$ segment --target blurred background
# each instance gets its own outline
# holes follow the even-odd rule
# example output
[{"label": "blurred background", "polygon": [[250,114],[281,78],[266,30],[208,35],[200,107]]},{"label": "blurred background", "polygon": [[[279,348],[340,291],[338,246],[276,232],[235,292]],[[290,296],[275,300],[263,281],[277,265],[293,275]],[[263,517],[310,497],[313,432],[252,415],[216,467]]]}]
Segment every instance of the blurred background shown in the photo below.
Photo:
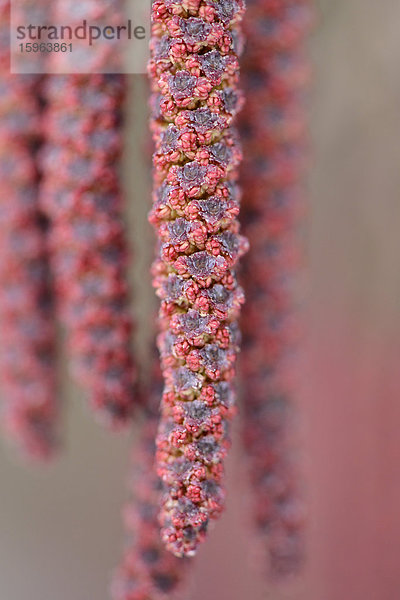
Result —
[{"label": "blurred background", "polygon": [[[194,580],[184,600],[291,598],[298,600],[398,600],[400,587],[400,271],[399,266],[400,180],[400,98],[399,45],[400,3],[396,0],[318,0],[319,22],[310,44],[315,73],[310,109],[314,158],[310,180],[310,213],[306,240],[309,259],[307,348],[302,395],[303,452],[309,491],[309,558],[303,579],[279,589],[265,587],[261,575],[251,563],[251,535],[246,523],[246,480],[239,463],[240,443],[235,444],[230,462],[228,509],[196,560]],[[62,373],[65,428],[63,452],[57,464],[33,471],[19,463],[3,445],[0,455],[0,597],[5,600],[106,600],[109,573],[119,559],[122,540],[120,509],[126,495],[124,483],[128,469],[131,438],[111,436],[93,423],[66,373]],[[142,316],[152,296],[147,274],[151,233],[145,224],[149,204],[148,183],[143,176],[143,146],[139,145],[146,127],[145,90],[143,77],[134,77],[129,126],[127,184],[130,202],[129,224],[139,260],[133,278],[136,308]],[[141,349],[151,333],[141,325],[138,342]]]}]

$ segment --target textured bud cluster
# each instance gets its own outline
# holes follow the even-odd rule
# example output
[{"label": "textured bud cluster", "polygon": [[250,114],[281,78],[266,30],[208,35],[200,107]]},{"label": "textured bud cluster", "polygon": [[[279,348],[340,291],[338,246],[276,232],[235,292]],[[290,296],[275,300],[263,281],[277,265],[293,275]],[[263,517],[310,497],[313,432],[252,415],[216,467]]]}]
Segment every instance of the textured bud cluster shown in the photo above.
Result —
[{"label": "textured bud cluster", "polygon": [[51,455],[56,447],[55,424],[58,411],[57,405],[54,360],[55,335],[46,246],[46,222],[38,208],[38,175],[35,162],[36,149],[39,141],[39,119],[38,86],[41,80],[36,76],[10,74],[9,37],[9,3],[5,2],[0,5],[0,168],[1,181],[0,202],[0,323],[1,338],[0,347],[0,373],[2,392],[2,420],[7,433],[22,451],[33,458],[44,459]]},{"label": "textured bud cluster", "polygon": [[157,440],[157,468],[164,485],[161,514],[162,537],[168,549],[178,556],[193,555],[200,541],[204,538],[209,520],[218,516],[223,509],[224,493],[222,485],[223,463],[229,444],[228,425],[235,411],[233,381],[240,337],[237,324],[243,293],[236,280],[235,269],[239,258],[247,249],[247,242],[238,232],[239,194],[236,183],[241,151],[233,124],[243,101],[238,86],[238,58],[242,44],[240,26],[244,8],[242,0],[156,0],[153,4],[153,36],[151,46],[152,56],[149,69],[152,82],[152,131],[156,146],[154,157],[154,202],[150,217],[159,238],[158,256],[153,267],[154,285],[161,300],[159,346],[165,383],[162,401],[162,414]]},{"label": "textured bud cluster", "polygon": [[243,190],[243,221],[251,249],[244,262],[243,279],[247,301],[242,320],[243,338],[242,372],[244,383],[244,444],[247,452],[250,477],[254,492],[256,526],[264,539],[266,534],[270,575],[278,577],[293,573],[301,565],[303,552],[302,529],[302,508],[297,474],[293,459],[293,414],[295,391],[290,367],[299,333],[295,288],[301,257],[298,229],[303,214],[304,198],[301,181],[305,160],[305,137],[306,127],[302,99],[309,69],[304,53],[304,39],[311,23],[310,0],[249,0],[245,23],[248,39],[243,65],[243,84],[247,98],[246,109],[241,116],[241,128],[245,157],[242,174]]},{"label": "textured bud cluster", "polygon": [[155,450],[155,439],[158,421],[157,408],[161,388],[160,377],[155,377],[156,384],[146,403],[147,408],[139,442],[133,450],[132,459],[132,470],[129,482],[131,498],[124,511],[124,522],[128,537],[122,563],[115,573],[111,590],[113,600],[167,600],[182,585],[188,564],[186,560],[179,559],[166,550],[161,540],[158,517],[161,495],[161,483],[154,470]]},{"label": "textured bud cluster", "polygon": [[[41,195],[42,204],[52,224],[53,265],[62,319],[68,332],[70,353],[74,375],[87,391],[91,404],[102,420],[113,427],[124,425],[132,412],[135,376],[131,352],[132,321],[128,303],[128,286],[126,278],[127,248],[122,217],[122,200],[119,168],[122,145],[122,108],[125,92],[125,79],[122,75],[61,75],[51,77],[45,90],[48,108],[44,125],[48,142],[43,153],[41,163],[46,178]],[[102,3],[97,3],[97,17]]]}]

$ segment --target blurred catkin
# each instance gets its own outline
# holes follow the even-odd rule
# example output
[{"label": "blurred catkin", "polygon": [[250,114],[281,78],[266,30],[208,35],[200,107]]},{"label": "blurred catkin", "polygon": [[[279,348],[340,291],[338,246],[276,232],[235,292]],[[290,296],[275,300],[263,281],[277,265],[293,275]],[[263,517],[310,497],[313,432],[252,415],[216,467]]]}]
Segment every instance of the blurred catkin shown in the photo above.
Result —
[{"label": "blurred catkin", "polygon": [[33,458],[42,459],[50,457],[56,448],[56,422],[58,414],[54,357],[55,341],[52,294],[49,275],[47,245],[47,222],[39,210],[38,195],[38,172],[36,166],[36,154],[40,139],[40,107],[39,96],[40,76],[11,74],[10,69],[9,33],[10,29],[10,4],[4,1],[0,7],[0,171],[1,175],[0,208],[0,326],[1,333],[0,352],[0,375],[2,391],[2,422],[8,435],[24,453]]},{"label": "blurred catkin", "polygon": [[140,437],[133,449],[128,483],[130,496],[123,513],[126,533],[126,542],[121,564],[115,572],[112,584],[111,593],[113,600],[167,600],[180,589],[184,581],[188,565],[187,559],[179,559],[166,550],[160,536],[160,529],[158,518],[162,489],[161,482],[155,471],[155,439],[157,431],[159,399],[162,391],[161,374],[157,368],[143,404],[145,405]]},{"label": "blurred catkin", "polygon": [[[42,165],[45,178],[41,195],[42,206],[52,224],[51,246],[58,302],[62,322],[66,330],[73,375],[85,390],[91,406],[102,421],[113,429],[128,424],[135,401],[135,372],[131,350],[132,318],[129,305],[127,276],[128,246],[122,217],[123,199],[120,176],[122,144],[122,113],[126,90],[126,78],[122,75],[100,74],[86,75],[52,75],[44,91],[47,104],[45,127],[47,143],[42,154]],[[95,2],[92,7],[96,18],[101,18],[103,7],[101,2]],[[56,3],[55,14],[60,17],[66,8],[62,3]],[[120,9],[120,4],[116,0],[113,15],[117,19]]]},{"label": "blurred catkin", "polygon": [[254,494],[254,522],[262,544],[266,545],[268,558],[268,572],[273,577],[285,576],[296,572],[303,562],[302,509],[298,476],[293,457],[295,449],[294,418],[297,391],[294,365],[300,328],[296,287],[301,269],[301,246],[299,230],[304,212],[304,191],[302,181],[305,163],[306,122],[303,98],[309,75],[309,66],[304,47],[305,38],[310,26],[312,13],[309,0],[249,0],[245,22],[247,44],[242,63],[243,86],[247,105],[240,118],[244,155],[241,176],[243,191],[243,226],[250,243],[250,250],[244,260],[242,277],[247,303],[242,315],[243,347],[241,370],[243,386],[243,437],[249,475]]}]

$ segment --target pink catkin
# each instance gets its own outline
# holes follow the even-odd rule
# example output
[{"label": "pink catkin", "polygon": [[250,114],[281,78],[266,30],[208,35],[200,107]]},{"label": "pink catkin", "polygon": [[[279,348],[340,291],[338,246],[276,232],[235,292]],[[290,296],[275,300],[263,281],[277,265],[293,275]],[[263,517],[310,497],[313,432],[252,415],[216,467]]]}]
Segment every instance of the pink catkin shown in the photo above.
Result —
[{"label": "pink catkin", "polygon": [[[128,259],[127,244],[122,217],[123,202],[120,178],[120,162],[122,147],[122,111],[126,90],[126,78],[121,75],[94,74],[90,75],[56,75],[51,77],[45,90],[48,107],[45,124],[47,144],[42,156],[43,171],[46,177],[41,196],[43,206],[52,224],[52,240],[53,263],[61,317],[67,331],[73,374],[86,391],[92,407],[103,422],[114,428],[126,425],[133,409],[136,377],[131,351],[132,321],[128,298],[128,285],[126,271]],[[93,9],[97,18],[101,18],[102,6],[101,1]],[[120,2],[115,2],[114,18],[117,18]]]},{"label": "pink catkin", "polygon": [[158,421],[157,408],[161,386],[160,380],[156,377],[159,385],[153,385],[153,390],[149,395],[145,416],[139,441],[132,453],[132,464],[129,482],[130,499],[124,509],[124,523],[127,534],[126,545],[121,563],[114,575],[111,592],[113,600],[167,600],[181,588],[187,571],[188,561],[174,556],[166,550],[160,536],[160,529],[158,521],[158,514],[161,497],[161,482],[155,471],[155,439]]},{"label": "pink catkin", "polygon": [[0,357],[0,375],[3,401],[2,419],[6,432],[25,454],[33,458],[46,459],[52,455],[56,447],[56,421],[58,414],[54,360],[55,336],[47,252],[46,223],[38,208],[38,174],[35,161],[35,150],[40,140],[38,90],[40,76],[10,74],[9,35],[10,3],[2,3],[0,10],[0,165],[1,181],[0,204],[0,324],[1,334]]},{"label": "pink catkin", "polygon": [[240,122],[245,158],[242,171],[243,199],[243,223],[251,248],[244,262],[243,279],[247,302],[242,318],[243,341],[242,368],[244,403],[244,445],[247,453],[249,474],[254,494],[254,521],[262,540],[267,539],[268,569],[272,577],[286,576],[298,570],[303,560],[302,511],[297,470],[294,461],[293,414],[296,395],[296,389],[289,365],[293,360],[299,332],[295,287],[301,263],[301,244],[299,240],[299,229],[304,211],[304,193],[301,182],[305,161],[306,120],[303,105],[304,90],[309,77],[309,68],[304,51],[304,41],[311,22],[310,0],[249,0],[245,24],[248,40],[243,62],[243,84],[247,99],[246,110],[242,113]]},{"label": "pink catkin", "polygon": [[235,412],[233,382],[240,335],[237,322],[243,295],[235,276],[236,261],[247,250],[247,242],[238,232],[239,194],[236,183],[241,151],[233,125],[242,100],[238,87],[238,56],[242,43],[240,27],[243,11],[243,1],[185,0],[155,0],[152,12],[153,34],[151,45],[152,57],[149,69],[152,85],[152,130],[156,148],[154,156],[154,202],[150,220],[157,232],[159,242],[158,255],[153,267],[154,285],[161,300],[159,347],[165,384],[157,442],[157,468],[164,485],[160,518],[162,538],[169,550],[178,556],[192,556],[205,536],[209,520],[218,517],[224,505],[223,463],[229,444],[228,424]]}]

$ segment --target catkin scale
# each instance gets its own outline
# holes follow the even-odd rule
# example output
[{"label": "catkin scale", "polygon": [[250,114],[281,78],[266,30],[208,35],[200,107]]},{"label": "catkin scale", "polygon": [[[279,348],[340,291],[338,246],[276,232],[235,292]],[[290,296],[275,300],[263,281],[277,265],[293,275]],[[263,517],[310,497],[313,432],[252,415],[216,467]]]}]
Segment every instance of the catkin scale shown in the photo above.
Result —
[{"label": "catkin scale", "polygon": [[242,2],[186,1],[158,0],[153,3],[151,58],[149,69],[152,86],[152,130],[155,143],[153,207],[149,217],[158,235],[157,257],[153,266],[154,286],[161,301],[158,344],[165,383],[157,442],[156,464],[164,489],[160,518],[162,537],[168,549],[178,556],[192,556],[205,536],[209,521],[220,514],[224,505],[223,462],[229,446],[229,423],[234,414],[234,376],[240,338],[237,321],[244,295],[234,275],[237,262],[247,249],[247,241],[238,233],[239,193],[236,183],[242,151],[233,124],[243,101],[238,86],[238,58],[242,45],[240,25],[244,7]]}]

